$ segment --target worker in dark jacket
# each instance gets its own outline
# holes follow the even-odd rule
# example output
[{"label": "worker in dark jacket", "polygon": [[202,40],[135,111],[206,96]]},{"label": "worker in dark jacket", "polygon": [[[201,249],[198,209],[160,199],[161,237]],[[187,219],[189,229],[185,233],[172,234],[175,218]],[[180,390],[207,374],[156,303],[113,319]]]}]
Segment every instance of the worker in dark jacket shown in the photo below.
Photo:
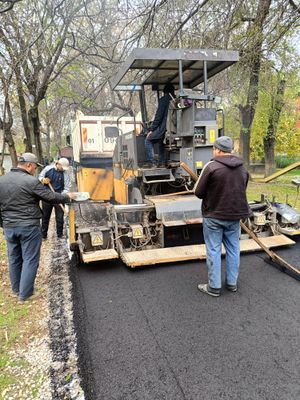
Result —
[{"label": "worker in dark jacket", "polygon": [[230,137],[226,136],[222,136],[215,141],[213,149],[213,154],[214,158],[204,167],[200,176],[195,185],[194,191],[196,196],[202,199],[203,231],[206,248],[206,256],[208,271],[208,284],[198,284],[199,290],[212,296],[219,297],[221,290],[221,252],[223,243],[226,253],[226,280],[225,285],[228,290],[236,293],[239,270],[240,256],[239,242],[240,228],[240,220],[249,217],[251,213],[246,197],[246,189],[249,176],[243,165],[243,161],[239,158],[231,154],[233,145]]},{"label": "worker in dark jacket", "polygon": [[163,143],[166,130],[168,113],[169,109],[169,104],[171,100],[175,96],[174,91],[173,85],[169,83],[165,85],[164,90],[163,88],[164,95],[159,99],[158,106],[154,119],[151,125],[151,129],[148,133],[145,140],[145,147],[147,162],[147,166],[150,167],[154,166],[154,144],[158,142],[159,150],[159,166],[165,166],[166,162],[164,143]]},{"label": "worker in dark jacket", "polygon": [[75,193],[70,193],[66,194],[54,193],[45,188],[34,175],[39,164],[35,155],[31,153],[25,153],[18,158],[18,165],[5,175],[0,177],[0,210],[4,232],[7,243],[10,279],[13,293],[17,295],[21,301],[24,301],[33,295],[35,279],[39,263],[40,251],[42,236],[41,232],[40,221],[42,214],[39,204],[40,200],[46,201],[50,203],[67,203],[71,198],[75,198]]}]

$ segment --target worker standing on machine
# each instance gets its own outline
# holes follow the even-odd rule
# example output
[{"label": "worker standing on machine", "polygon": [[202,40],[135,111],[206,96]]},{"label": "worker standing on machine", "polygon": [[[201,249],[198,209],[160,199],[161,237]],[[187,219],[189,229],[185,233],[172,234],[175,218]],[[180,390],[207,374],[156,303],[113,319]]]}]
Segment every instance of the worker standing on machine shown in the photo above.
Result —
[{"label": "worker standing on machine", "polygon": [[[70,191],[71,187],[71,179],[70,175],[68,171],[69,167],[69,163],[68,159],[64,158],[60,158],[57,162],[44,168],[39,175],[39,180],[45,185],[49,185],[49,189],[58,193],[66,194]],[[51,215],[53,207],[55,208],[56,226],[57,237],[61,239],[63,235],[64,217],[64,212],[62,206],[58,204],[54,205],[43,201],[42,204],[43,213],[42,220],[42,237],[44,240],[48,238],[47,237],[49,222]]]},{"label": "worker standing on machine", "polygon": [[227,136],[222,136],[215,141],[213,147],[213,158],[204,168],[198,180],[195,185],[194,191],[196,196],[202,199],[203,231],[206,248],[206,260],[208,271],[208,284],[199,284],[198,289],[207,294],[216,297],[220,296],[221,290],[221,260],[222,242],[226,252],[226,280],[225,285],[228,290],[232,292],[237,292],[237,283],[239,271],[240,257],[239,237],[240,235],[240,220],[250,217],[252,213],[249,207],[246,196],[246,191],[249,175],[243,165],[243,161],[239,158],[231,154],[233,146],[231,138]]},{"label": "worker standing on machine", "polygon": [[166,164],[166,158],[164,144],[164,138],[166,130],[167,121],[169,106],[170,101],[175,97],[174,91],[174,87],[171,83],[167,83],[163,90],[164,96],[161,97],[158,102],[158,107],[156,112],[155,117],[151,125],[150,131],[146,134],[145,145],[146,156],[147,160],[146,167],[154,167],[154,144],[158,142],[159,150],[159,166],[164,167]]}]

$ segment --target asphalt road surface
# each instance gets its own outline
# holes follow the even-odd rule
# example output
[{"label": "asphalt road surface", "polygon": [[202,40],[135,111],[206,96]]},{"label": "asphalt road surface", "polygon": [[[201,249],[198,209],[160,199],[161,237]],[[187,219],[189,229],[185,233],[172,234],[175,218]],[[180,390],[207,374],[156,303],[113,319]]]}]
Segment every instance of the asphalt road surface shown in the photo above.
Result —
[{"label": "asphalt road surface", "polygon": [[[193,400],[300,400],[300,282],[263,261],[264,253],[242,255],[238,293],[231,293],[224,290],[221,297],[213,298],[197,290],[197,283],[207,282],[206,262],[190,262],[146,268],[132,271],[119,262],[100,264],[80,268],[73,272],[75,319],[78,340],[80,371],[87,400],[180,400],[184,399]],[[300,241],[293,247],[275,251],[292,264],[300,268]]]}]

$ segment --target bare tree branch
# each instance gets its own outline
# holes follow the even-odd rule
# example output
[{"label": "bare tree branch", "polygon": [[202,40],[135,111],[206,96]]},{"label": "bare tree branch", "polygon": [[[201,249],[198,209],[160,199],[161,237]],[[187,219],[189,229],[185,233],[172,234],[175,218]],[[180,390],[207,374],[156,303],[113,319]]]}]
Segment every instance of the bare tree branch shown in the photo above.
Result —
[{"label": "bare tree branch", "polygon": [[295,12],[296,11],[299,15],[300,13],[300,3],[299,5],[295,4],[294,0],[289,0],[289,4],[291,5]]},{"label": "bare tree branch", "polygon": [[0,0],[0,14],[4,13],[13,9],[14,5],[23,0]]},{"label": "bare tree branch", "polygon": [[166,43],[164,43],[163,47],[168,47],[172,42],[177,35],[183,28],[192,17],[203,7],[211,0],[205,0],[200,4],[192,11],[189,14],[173,33],[170,38]]}]

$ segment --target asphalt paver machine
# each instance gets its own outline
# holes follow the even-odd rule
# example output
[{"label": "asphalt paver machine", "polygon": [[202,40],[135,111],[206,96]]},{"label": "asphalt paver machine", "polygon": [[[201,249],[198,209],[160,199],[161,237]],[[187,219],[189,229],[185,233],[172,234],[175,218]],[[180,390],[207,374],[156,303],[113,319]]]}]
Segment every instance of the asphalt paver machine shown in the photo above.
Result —
[{"label": "asphalt paver machine", "polygon": [[[165,147],[168,161],[166,168],[145,168],[145,137],[131,132],[118,137],[113,159],[115,200],[118,204],[112,208],[115,229],[117,250],[125,263],[131,267],[190,259],[205,258],[205,250],[202,232],[201,201],[192,194],[185,194],[194,187],[194,178],[199,175],[203,167],[212,157],[213,142],[223,133],[224,119],[219,109],[219,98],[209,91],[208,80],[238,61],[238,53],[234,51],[199,49],[146,49],[134,49],[111,83],[114,90],[137,92],[139,97],[143,123],[147,126],[148,117],[146,100],[149,89],[161,93],[165,84],[171,83],[176,91],[176,97],[170,102],[165,140]],[[291,240],[277,233],[276,226],[276,217],[273,209],[266,201],[256,207],[255,220],[249,222],[262,237],[268,247],[291,244]],[[241,244],[241,251],[257,250],[257,244],[246,236]]]},{"label": "asphalt paver machine", "polygon": [[[87,262],[120,257],[130,267],[205,258],[205,249],[202,231],[201,201],[193,195],[192,191],[195,180],[206,163],[211,159],[213,144],[217,137],[223,134],[224,124],[224,117],[219,108],[219,97],[211,93],[208,86],[209,80],[238,61],[238,52],[207,49],[161,49],[145,48],[133,50],[111,83],[114,90],[135,93],[140,102],[140,109],[144,127],[148,125],[147,104],[146,99],[152,89],[160,94],[167,83],[172,83],[177,93],[170,103],[165,140],[165,147],[168,161],[165,168],[145,168],[145,136],[134,131],[125,133],[119,130],[113,157],[114,188],[112,201],[93,205],[93,211],[96,216],[91,215],[86,227],[86,221],[80,221],[80,215],[72,216],[74,223],[70,223],[71,249],[79,251],[82,261]],[[256,233],[267,248],[294,244],[292,240],[279,233],[275,210],[265,198],[255,205],[254,219],[247,221],[247,226]],[[247,235],[241,235],[241,252],[259,250],[259,245]],[[116,137],[115,128],[108,128],[108,133]],[[97,213],[98,206],[102,213]]]}]

